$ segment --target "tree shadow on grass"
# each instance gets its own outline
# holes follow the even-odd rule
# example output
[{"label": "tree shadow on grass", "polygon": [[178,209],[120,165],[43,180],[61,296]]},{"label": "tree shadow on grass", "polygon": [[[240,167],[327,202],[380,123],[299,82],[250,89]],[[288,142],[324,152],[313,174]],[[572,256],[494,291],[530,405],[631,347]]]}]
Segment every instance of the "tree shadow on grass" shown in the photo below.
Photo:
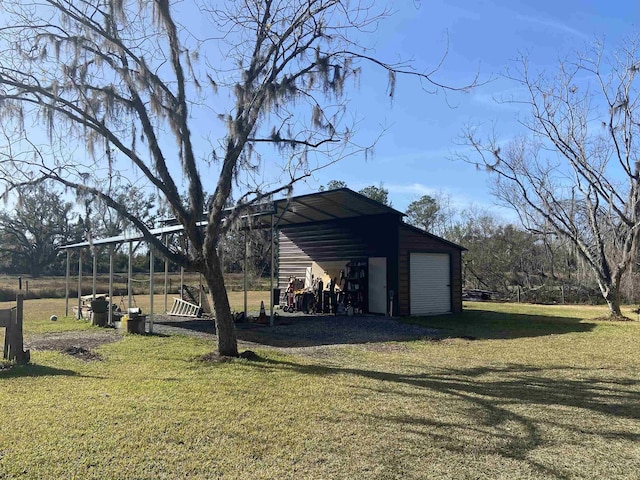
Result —
[{"label": "tree shadow on grass", "polygon": [[529,314],[496,312],[489,310],[468,310],[458,314],[427,317],[408,317],[402,321],[413,324],[440,330],[444,336],[453,337],[465,336],[480,339],[491,339],[524,338],[573,333],[590,332],[598,325],[594,322],[586,321],[578,318]]},{"label": "tree shadow on grass", "polygon": [[276,327],[238,328],[238,339],[276,347],[304,347],[325,345],[374,343],[418,340],[428,338],[438,340],[444,338],[462,338],[470,340],[483,339],[500,339],[543,336],[573,333],[590,332],[596,327],[595,323],[567,317],[546,317],[534,315],[509,314],[486,311],[468,311],[460,314],[434,317],[414,317],[406,319],[389,318],[381,316],[347,317],[325,316],[287,317],[288,324],[278,325]]},{"label": "tree shadow on grass", "polygon": [[29,377],[61,376],[76,376],[78,377],[82,376],[78,372],[71,370],[55,368],[42,365],[34,364],[29,363],[25,365],[13,365],[6,369],[0,370],[0,379],[10,378]]},{"label": "tree shadow on grass", "polygon": [[[464,369],[446,368],[432,368],[429,373],[401,373],[332,366],[301,364],[289,361],[260,358],[255,364],[256,368],[289,369],[306,375],[359,377],[368,381],[358,386],[381,398],[406,397],[407,401],[448,405],[436,419],[419,413],[405,414],[400,410],[389,413],[371,412],[351,413],[364,416],[364,424],[376,423],[392,432],[402,432],[403,441],[415,442],[413,451],[418,451],[424,441],[455,453],[480,456],[496,455],[525,464],[546,477],[573,478],[572,472],[561,467],[560,460],[539,460],[532,452],[537,449],[556,448],[559,442],[549,432],[557,432],[580,443],[598,436],[602,442],[616,441],[639,442],[640,435],[640,378],[615,378],[611,375],[599,375],[597,370],[561,365],[541,368],[521,365]],[[449,414],[457,410],[464,413],[457,415]]]}]

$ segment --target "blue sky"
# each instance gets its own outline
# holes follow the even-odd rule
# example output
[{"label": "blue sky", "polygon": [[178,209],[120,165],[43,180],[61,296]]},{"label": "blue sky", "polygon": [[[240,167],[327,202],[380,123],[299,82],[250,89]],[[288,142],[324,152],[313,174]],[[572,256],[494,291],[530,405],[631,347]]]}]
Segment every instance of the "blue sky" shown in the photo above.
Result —
[{"label": "blue sky", "polygon": [[[391,3],[395,14],[382,23],[375,35],[366,39],[376,57],[384,61],[410,60],[420,70],[434,68],[448,48],[447,58],[435,78],[442,83],[458,86],[470,83],[478,73],[481,81],[492,80],[468,93],[426,94],[415,79],[399,76],[393,101],[387,96],[387,72],[371,67],[365,68],[358,88],[350,90],[349,114],[359,119],[356,141],[366,145],[386,128],[386,134],[379,139],[372,156],[365,158],[364,154],[348,158],[316,174],[305,182],[297,185],[294,194],[299,195],[316,191],[330,180],[342,180],[355,190],[382,183],[388,189],[394,207],[403,212],[409,203],[424,194],[442,192],[449,195],[458,209],[474,206],[495,210],[508,219],[515,218],[512,214],[495,206],[488,185],[489,175],[466,163],[451,160],[458,146],[455,141],[466,124],[494,125],[501,139],[505,141],[523,131],[517,122],[518,115],[524,115],[513,104],[495,103],[494,98],[514,93],[515,85],[500,76],[519,54],[527,53],[534,69],[553,71],[559,59],[586,48],[597,39],[604,40],[608,47],[615,48],[626,37],[639,35],[640,2],[616,0],[554,0],[525,1],[521,0],[402,0]],[[229,99],[222,95],[210,96],[200,112],[194,104],[192,112],[198,120],[193,130],[204,156],[211,149],[205,135],[215,144],[225,134],[215,115],[229,106]],[[177,2],[176,8],[184,7],[187,28],[207,37],[211,28],[202,15],[195,17],[191,3]],[[213,191],[216,173],[202,167],[206,190]]]},{"label": "blue sky", "polygon": [[353,190],[382,182],[389,191],[394,208],[403,211],[410,202],[423,194],[439,191],[449,194],[458,209],[474,205],[494,210],[508,218],[510,213],[496,208],[489,192],[488,175],[469,164],[449,160],[457,147],[456,139],[465,124],[494,124],[501,139],[508,139],[522,131],[517,122],[518,115],[523,115],[516,106],[495,103],[493,98],[512,92],[515,86],[500,76],[520,53],[528,53],[534,68],[553,71],[559,59],[584,49],[599,38],[609,47],[614,48],[626,37],[639,34],[640,1],[518,1],[508,0],[462,1],[429,0],[416,3],[410,1],[393,3],[397,13],[382,25],[376,39],[375,52],[379,58],[392,61],[398,58],[411,59],[416,66],[428,68],[436,64],[448,46],[448,55],[436,79],[458,86],[471,81],[478,72],[481,80],[494,79],[467,94],[430,95],[422,91],[417,83],[408,78],[398,78],[395,98],[391,104],[386,94],[386,74],[378,70],[365,71],[359,90],[352,92],[352,108],[363,121],[358,132],[362,139],[375,137],[385,124],[388,132],[377,143],[373,156],[365,160],[364,155],[347,159],[316,175],[314,179],[298,186],[294,194],[311,192],[332,179],[344,180]]}]

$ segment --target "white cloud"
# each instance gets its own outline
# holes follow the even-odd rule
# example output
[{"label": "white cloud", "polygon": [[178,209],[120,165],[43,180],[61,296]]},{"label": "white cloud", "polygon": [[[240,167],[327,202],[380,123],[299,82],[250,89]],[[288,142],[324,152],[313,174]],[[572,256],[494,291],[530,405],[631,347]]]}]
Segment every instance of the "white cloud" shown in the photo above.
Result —
[{"label": "white cloud", "polygon": [[545,27],[568,34],[584,39],[590,39],[589,35],[562,22],[556,20],[528,15],[518,14],[517,13],[516,18],[523,21]]},{"label": "white cloud", "polygon": [[415,196],[431,195],[435,193],[436,191],[441,190],[418,183],[408,184],[386,184],[385,182],[384,186],[389,192],[392,195],[417,195]]}]

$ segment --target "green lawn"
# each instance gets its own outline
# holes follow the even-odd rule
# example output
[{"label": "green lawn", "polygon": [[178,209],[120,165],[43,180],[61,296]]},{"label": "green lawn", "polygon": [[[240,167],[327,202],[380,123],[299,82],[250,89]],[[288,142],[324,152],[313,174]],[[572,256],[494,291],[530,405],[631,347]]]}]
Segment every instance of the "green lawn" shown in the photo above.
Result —
[{"label": "green lawn", "polygon": [[[211,351],[213,344],[187,337],[131,336],[98,349],[105,361],[88,363],[57,352],[32,352],[32,365],[0,372],[0,478],[156,479],[265,478],[493,479],[536,478],[638,478],[640,461],[640,322],[604,322],[592,320],[606,313],[602,307],[550,307],[527,305],[468,303],[463,315],[411,320],[442,329],[451,338],[323,349],[320,355],[288,355],[271,349],[258,350],[260,361],[237,360],[216,364],[196,361],[195,357]],[[53,329],[86,328],[85,323],[64,319],[48,324],[49,309],[27,302],[26,327],[28,335]]]}]

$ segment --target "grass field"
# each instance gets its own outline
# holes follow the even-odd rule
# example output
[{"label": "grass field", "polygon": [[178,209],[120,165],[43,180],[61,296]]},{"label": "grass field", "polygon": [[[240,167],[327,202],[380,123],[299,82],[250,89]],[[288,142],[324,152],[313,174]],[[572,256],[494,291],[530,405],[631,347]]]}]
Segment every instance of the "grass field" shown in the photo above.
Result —
[{"label": "grass field", "polygon": [[[57,352],[32,352],[32,365],[0,372],[0,478],[156,479],[263,478],[487,479],[548,478],[638,478],[640,459],[640,322],[604,322],[592,320],[604,314],[604,308],[468,303],[462,315],[412,320],[441,329],[450,338],[327,348],[294,355],[271,349],[257,350],[260,361],[235,360],[223,363],[204,363],[194,359],[212,350],[210,342],[185,337],[125,336],[122,341],[99,347],[103,362],[85,362]],[[26,335],[61,329],[91,328],[72,319],[46,320],[59,301],[26,303]]]},{"label": "grass field", "polygon": [[[9,301],[13,299],[21,282],[23,291],[27,298],[64,298],[66,290],[66,278],[58,276],[32,278],[27,276],[9,275],[2,274],[0,278],[0,301]],[[135,294],[149,295],[149,273],[137,273],[132,276],[132,288]],[[237,292],[243,290],[244,278],[243,274],[225,274],[225,284],[229,291]],[[116,296],[127,292],[127,273],[115,273],[113,280],[113,288]],[[250,275],[248,279],[249,289],[258,290],[269,290],[270,279],[263,277],[254,277]],[[178,272],[170,272],[167,277],[167,289],[170,294],[175,294],[179,292],[181,277]],[[106,293],[109,287],[109,274],[98,274],[96,278],[96,286],[97,292]],[[196,288],[201,284],[202,280],[199,274],[186,272],[182,278],[185,284]],[[91,274],[85,273],[82,278],[82,294],[90,294],[93,290],[93,278]],[[156,294],[162,294],[164,290],[164,272],[156,272],[154,276],[155,285],[154,290]],[[72,297],[77,297],[78,285],[77,272],[72,272],[69,281],[69,289]]]},{"label": "grass field", "polygon": [[[29,333],[43,333],[49,331],[65,331],[90,328],[86,322],[51,322],[49,319],[52,314],[62,319],[65,313],[65,299],[31,299],[25,300],[24,314],[25,320],[25,327]],[[249,311],[259,310],[261,301],[265,303],[266,308],[269,308],[270,295],[268,291],[248,291],[247,296],[247,306]],[[228,292],[229,298],[232,310],[242,311],[244,307],[244,292]],[[142,309],[144,313],[148,313],[150,308],[150,295],[134,295],[132,303]],[[165,313],[164,296],[157,294],[154,298],[154,313]],[[124,310],[128,305],[128,296],[114,297],[114,303]],[[15,305],[15,301],[0,302],[0,309],[10,308]],[[71,308],[78,305],[77,298],[70,298],[69,303],[69,315],[73,315]],[[172,307],[173,298],[180,295],[168,295],[168,309]],[[0,329],[0,339],[3,330]]]}]

